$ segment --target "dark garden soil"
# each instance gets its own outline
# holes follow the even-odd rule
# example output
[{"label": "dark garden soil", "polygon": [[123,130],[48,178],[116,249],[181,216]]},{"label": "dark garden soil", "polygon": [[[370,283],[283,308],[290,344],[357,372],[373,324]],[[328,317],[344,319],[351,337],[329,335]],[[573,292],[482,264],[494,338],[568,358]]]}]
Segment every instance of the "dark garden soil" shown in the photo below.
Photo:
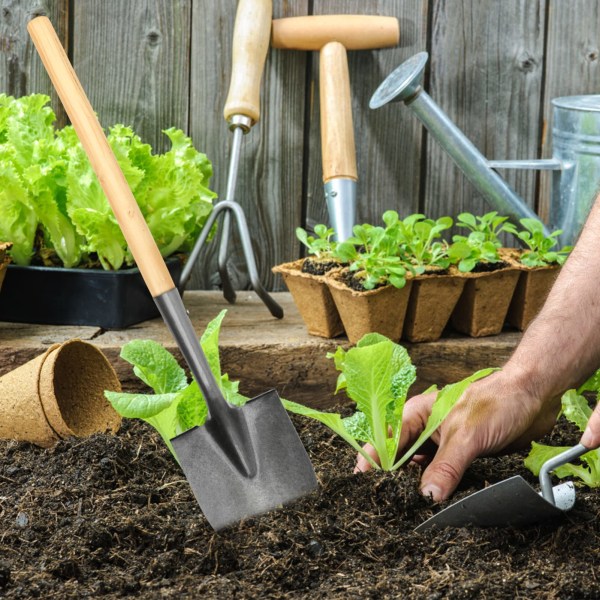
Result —
[{"label": "dark garden soil", "polygon": [[[249,520],[217,536],[207,525],[179,468],[156,434],[142,422],[126,422],[118,435],[64,441],[48,451],[24,443],[0,442],[0,598],[72,598],[101,597],[258,599],[263,598],[417,598],[422,599],[455,598],[600,598],[600,492],[579,489],[576,507],[567,517],[554,522],[522,529],[444,530],[417,535],[412,529],[440,508],[418,494],[418,468],[412,467],[394,474],[372,473],[352,476],[354,453],[320,424],[296,421],[317,471],[321,490],[293,506],[259,519]],[[474,463],[458,493],[458,497],[518,472],[533,483],[534,479],[522,466],[522,454],[507,458],[481,459]],[[574,443],[578,436],[563,426],[553,436],[553,443]]]}]

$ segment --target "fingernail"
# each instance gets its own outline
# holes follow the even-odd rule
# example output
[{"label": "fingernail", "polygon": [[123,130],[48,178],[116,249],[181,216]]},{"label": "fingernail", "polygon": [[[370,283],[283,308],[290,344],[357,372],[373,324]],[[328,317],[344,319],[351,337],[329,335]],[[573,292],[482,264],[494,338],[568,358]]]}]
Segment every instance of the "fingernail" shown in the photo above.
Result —
[{"label": "fingernail", "polygon": [[431,498],[436,502],[441,501],[443,497],[442,490],[437,485],[429,483],[423,486],[420,491],[423,496]]}]

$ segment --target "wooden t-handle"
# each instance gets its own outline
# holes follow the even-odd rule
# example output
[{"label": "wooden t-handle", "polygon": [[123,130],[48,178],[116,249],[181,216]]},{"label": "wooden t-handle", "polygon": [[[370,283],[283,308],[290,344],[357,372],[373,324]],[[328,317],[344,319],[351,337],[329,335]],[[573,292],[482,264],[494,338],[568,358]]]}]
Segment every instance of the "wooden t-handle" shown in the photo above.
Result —
[{"label": "wooden t-handle", "polygon": [[104,191],[145,282],[153,297],[157,296],[174,288],[174,283],[156,244],[88,99],[48,17],[39,16],[30,21],[28,25],[28,31],[38,51],[42,61],[69,117]]},{"label": "wooden t-handle", "polygon": [[272,0],[239,0],[233,35],[232,62],[232,70],[230,86],[224,110],[224,117],[228,121],[235,115],[242,115],[251,119],[252,126],[258,121],[260,113],[260,84],[270,40],[272,13]]},{"label": "wooden t-handle", "polygon": [[332,179],[341,177],[357,180],[357,173],[349,76],[347,54],[344,46],[337,42],[330,42],[321,49],[319,70],[320,82],[321,131],[322,147],[323,179],[325,183]]}]

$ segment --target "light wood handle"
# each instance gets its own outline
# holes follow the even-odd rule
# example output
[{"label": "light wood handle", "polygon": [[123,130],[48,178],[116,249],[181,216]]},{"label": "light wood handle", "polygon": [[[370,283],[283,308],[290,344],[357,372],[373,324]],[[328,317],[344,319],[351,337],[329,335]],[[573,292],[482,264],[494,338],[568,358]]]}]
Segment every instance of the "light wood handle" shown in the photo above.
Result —
[{"label": "light wood handle", "polygon": [[235,115],[242,115],[250,118],[253,124],[258,121],[260,114],[260,84],[269,45],[272,17],[272,0],[239,0],[233,34],[232,63],[232,69],[230,86],[224,110],[224,117],[228,121]]},{"label": "light wood handle", "polygon": [[358,15],[321,15],[315,16],[292,17],[273,20],[271,43],[274,48],[296,50],[319,50],[326,44],[332,41],[340,42],[348,50],[372,49],[396,46],[399,41],[399,23],[397,18],[384,16]]},{"label": "light wood handle", "polygon": [[342,177],[357,180],[357,174],[349,76],[347,54],[343,45],[337,42],[330,42],[323,47],[320,53],[320,96],[323,182]]},{"label": "light wood handle", "polygon": [[175,285],[127,182],[110,147],[100,124],[55,31],[48,17],[39,16],[30,21],[28,25],[28,31],[38,51],[42,61],[70,119],[103,189],[146,284],[153,297],[173,289]]}]

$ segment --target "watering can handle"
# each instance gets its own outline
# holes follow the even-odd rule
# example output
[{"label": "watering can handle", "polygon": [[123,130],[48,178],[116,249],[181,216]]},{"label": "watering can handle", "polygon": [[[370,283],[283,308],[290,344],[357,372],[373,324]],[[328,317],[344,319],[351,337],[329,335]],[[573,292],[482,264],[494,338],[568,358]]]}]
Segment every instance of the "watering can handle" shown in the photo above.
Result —
[{"label": "watering can handle", "polygon": [[250,119],[250,126],[254,125],[259,119],[260,113],[260,84],[269,45],[272,19],[272,0],[240,0],[237,9],[233,37],[231,82],[224,110],[224,117],[229,123],[234,116],[241,115]]},{"label": "watering can handle", "polygon": [[104,191],[145,282],[154,298],[176,287],[157,246],[108,142],[100,124],[51,23],[47,17],[39,16],[29,22],[28,30],[42,61],[81,142]]}]

